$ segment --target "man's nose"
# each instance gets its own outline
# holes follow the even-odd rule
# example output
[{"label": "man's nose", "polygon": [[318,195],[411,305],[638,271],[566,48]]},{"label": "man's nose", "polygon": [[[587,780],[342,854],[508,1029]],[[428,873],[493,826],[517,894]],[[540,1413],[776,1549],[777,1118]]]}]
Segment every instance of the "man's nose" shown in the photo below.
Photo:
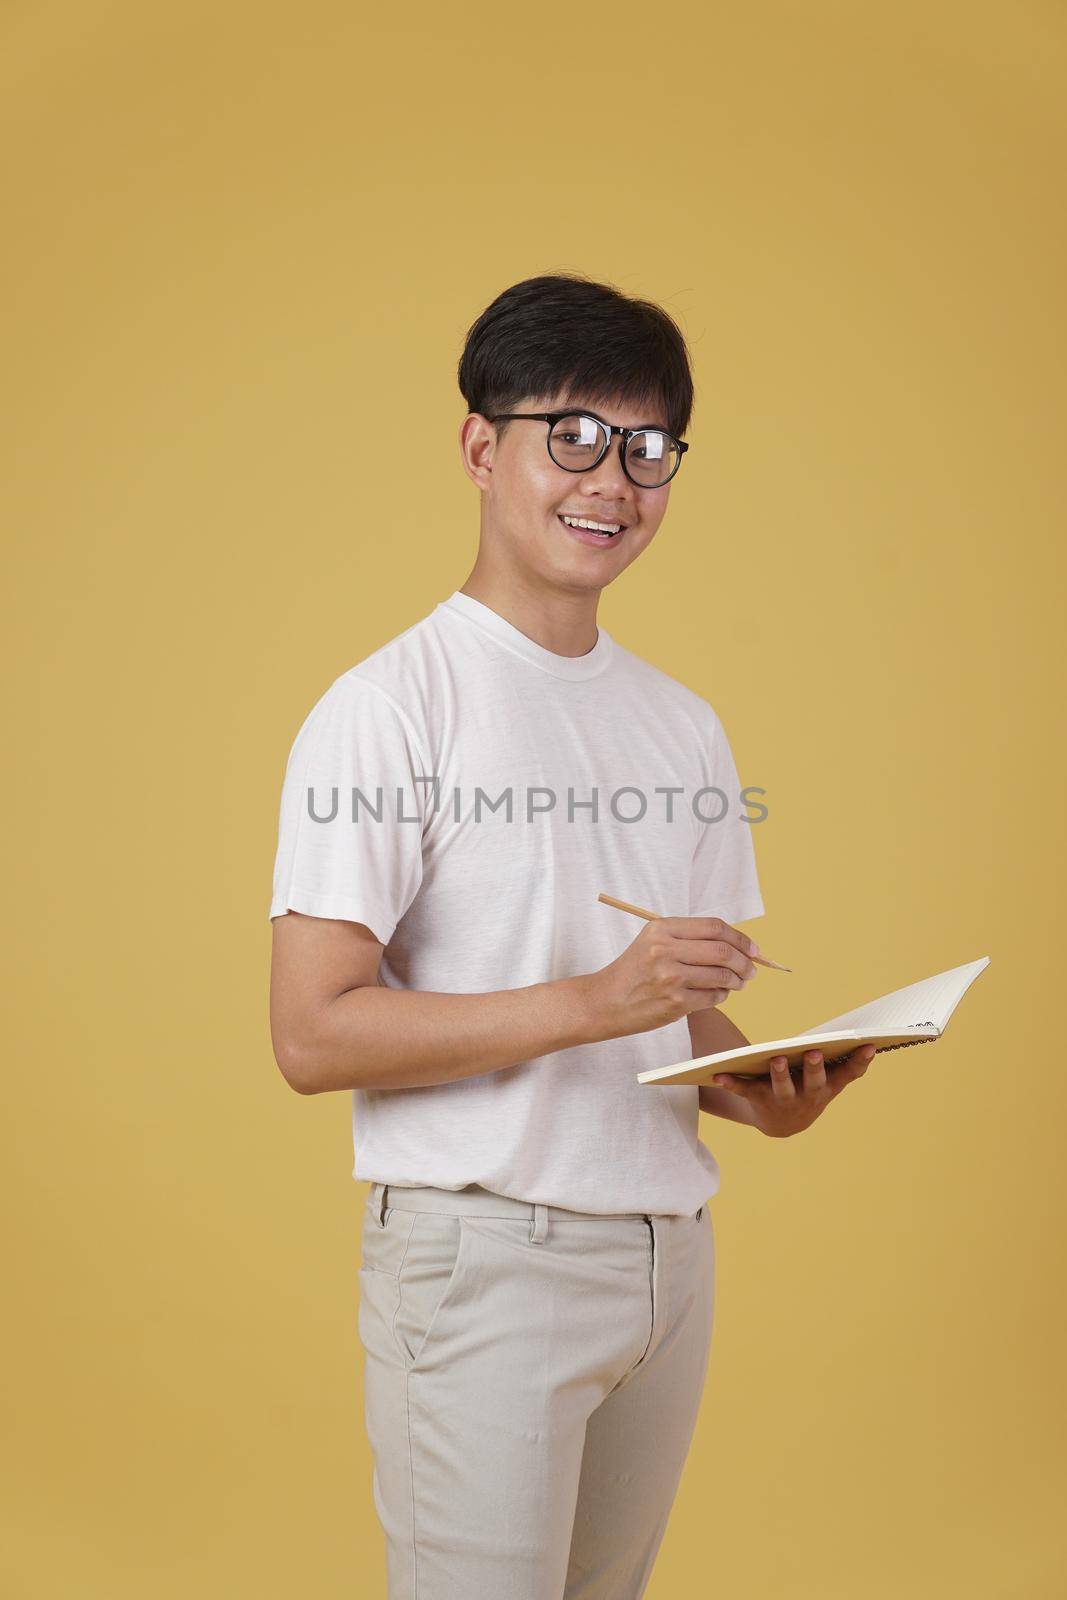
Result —
[{"label": "man's nose", "polygon": [[623,439],[613,436],[610,445],[601,460],[583,476],[587,478],[594,478],[600,488],[617,488],[622,495],[628,498],[629,490],[629,482],[622,466],[622,452],[625,443]]}]

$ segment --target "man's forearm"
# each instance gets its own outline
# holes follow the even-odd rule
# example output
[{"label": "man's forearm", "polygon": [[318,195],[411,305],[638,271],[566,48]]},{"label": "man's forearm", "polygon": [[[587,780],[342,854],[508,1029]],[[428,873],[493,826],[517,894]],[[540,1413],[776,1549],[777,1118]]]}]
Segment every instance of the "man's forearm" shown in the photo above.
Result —
[{"label": "man's forearm", "polygon": [[[751,1043],[719,1007],[711,1007],[690,1014],[687,1018],[694,1059],[720,1052],[743,1047]],[[744,1124],[753,1125],[753,1112],[751,1104],[739,1094],[710,1084],[700,1084],[698,1088],[700,1109],[705,1112]]]},{"label": "man's forearm", "polygon": [[472,995],[365,986],[346,991],[326,1007],[306,1048],[300,1078],[304,1093],[349,1089],[396,1089],[454,1082],[595,1040],[595,1034],[583,976]]}]

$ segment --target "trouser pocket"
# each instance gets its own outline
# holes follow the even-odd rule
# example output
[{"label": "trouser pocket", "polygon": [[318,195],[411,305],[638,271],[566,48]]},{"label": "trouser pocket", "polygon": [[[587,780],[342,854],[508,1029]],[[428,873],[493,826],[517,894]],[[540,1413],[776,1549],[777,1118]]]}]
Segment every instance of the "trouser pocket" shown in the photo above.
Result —
[{"label": "trouser pocket", "polygon": [[363,1233],[363,1260],[360,1270],[360,1331],[369,1350],[375,1341],[379,1355],[383,1350],[382,1336],[386,1335],[394,1356],[409,1371],[414,1371],[431,1342],[442,1314],[458,1292],[464,1257],[465,1219],[460,1215],[386,1210],[385,1225],[380,1227],[367,1212]]}]

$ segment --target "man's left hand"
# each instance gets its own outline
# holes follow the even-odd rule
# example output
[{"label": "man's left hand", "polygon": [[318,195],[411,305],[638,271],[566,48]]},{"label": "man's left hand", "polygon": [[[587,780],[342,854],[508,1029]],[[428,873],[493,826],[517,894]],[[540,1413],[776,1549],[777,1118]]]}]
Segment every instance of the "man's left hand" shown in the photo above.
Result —
[{"label": "man's left hand", "polygon": [[730,1090],[748,1101],[752,1109],[752,1124],[770,1137],[788,1137],[809,1127],[846,1085],[862,1077],[875,1053],[874,1045],[864,1045],[830,1068],[825,1068],[822,1051],[805,1051],[801,1077],[794,1078],[785,1056],[774,1057],[769,1061],[770,1077],[738,1074],[717,1074],[713,1080],[714,1084]]}]

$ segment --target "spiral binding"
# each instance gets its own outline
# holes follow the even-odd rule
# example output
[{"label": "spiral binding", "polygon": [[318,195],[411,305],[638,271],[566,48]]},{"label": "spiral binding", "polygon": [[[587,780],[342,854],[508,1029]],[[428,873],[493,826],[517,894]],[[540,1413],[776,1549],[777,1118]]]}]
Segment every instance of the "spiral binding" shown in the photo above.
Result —
[{"label": "spiral binding", "polygon": [[[922,1044],[936,1042],[936,1038],[929,1038],[925,1037],[902,1041],[896,1044],[880,1045],[876,1046],[876,1054],[902,1048],[906,1048]],[[824,1056],[824,1065],[832,1065],[847,1058],[852,1054],[854,1049],[862,1048],[862,1045],[856,1045],[838,1055],[828,1058]]]}]

